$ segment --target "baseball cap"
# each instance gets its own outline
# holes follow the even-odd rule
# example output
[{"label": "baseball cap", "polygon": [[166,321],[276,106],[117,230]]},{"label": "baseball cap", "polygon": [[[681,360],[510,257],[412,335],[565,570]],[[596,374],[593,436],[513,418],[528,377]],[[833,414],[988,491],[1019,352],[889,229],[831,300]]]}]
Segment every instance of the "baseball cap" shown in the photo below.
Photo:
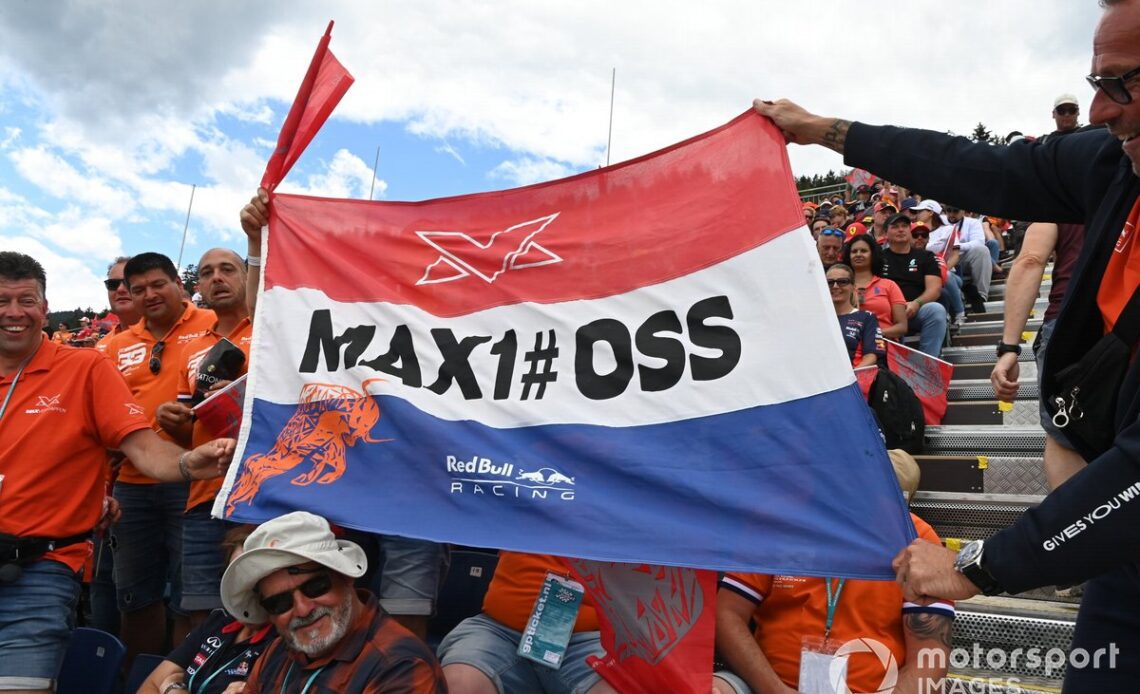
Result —
[{"label": "baseball cap", "polygon": [[916,211],[924,210],[928,210],[940,215],[941,215],[943,210],[941,205],[936,201],[930,199],[926,199],[910,208]]},{"label": "baseball cap", "polygon": [[325,518],[306,512],[298,511],[267,521],[254,530],[244,542],[243,553],[229,565],[222,578],[220,591],[223,604],[228,612],[243,622],[257,624],[268,622],[269,615],[260,604],[255,588],[258,582],[278,570],[310,562],[315,562],[337,573],[357,578],[364,574],[367,568],[367,557],[359,545],[346,540],[337,540]]},{"label": "baseball cap", "polygon": [[917,232],[921,231],[925,231],[929,234],[932,231],[928,225],[921,223],[914,223],[911,227],[911,233],[913,237]]},{"label": "baseball cap", "polygon": [[844,230],[848,238],[852,238],[858,235],[867,233],[867,228],[862,222],[853,222],[847,226]]},{"label": "baseball cap", "polygon": [[1055,99],[1053,107],[1055,109],[1061,105],[1070,104],[1079,107],[1079,103],[1076,97],[1071,94],[1062,94]]},{"label": "baseball cap", "polygon": [[876,204],[873,208],[875,212],[880,212],[888,209],[897,212],[898,210],[896,206],[889,202],[884,201]]},{"label": "baseball cap", "polygon": [[909,227],[911,220],[909,216],[905,213],[894,213],[886,222],[885,226],[890,227],[901,221],[905,221]]}]

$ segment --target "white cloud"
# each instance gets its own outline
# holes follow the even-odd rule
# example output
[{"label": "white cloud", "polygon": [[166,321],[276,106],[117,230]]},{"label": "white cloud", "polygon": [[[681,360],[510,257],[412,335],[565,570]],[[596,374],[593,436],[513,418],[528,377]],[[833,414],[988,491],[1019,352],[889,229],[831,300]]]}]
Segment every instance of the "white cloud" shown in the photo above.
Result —
[{"label": "white cloud", "polygon": [[461,165],[466,166],[466,162],[459,152],[448,142],[444,142],[443,144],[435,148],[435,152],[446,154],[452,157]]},{"label": "white cloud", "polygon": [[7,149],[18,140],[22,132],[22,131],[19,127],[7,126],[4,129],[5,136],[0,142],[0,149]]},{"label": "white cloud", "polygon": [[575,173],[573,169],[562,163],[547,159],[537,159],[528,157],[515,160],[503,161],[488,173],[490,178],[506,181],[514,186],[522,186],[562,178]]},{"label": "white cloud", "polygon": [[48,247],[38,240],[27,236],[10,236],[0,233],[0,247],[32,256],[44,266],[47,277],[47,297],[50,310],[65,310],[90,307],[98,311],[106,307],[106,293],[102,285],[103,276],[77,258],[63,255]]},{"label": "white cloud", "polygon": [[17,149],[11,152],[10,157],[18,172],[26,179],[53,197],[84,203],[103,213],[122,216],[131,212],[135,203],[130,194],[109,184],[99,177],[81,172],[64,159],[42,147]]},{"label": "white cloud", "polygon": [[[370,166],[357,156],[344,149],[339,149],[322,172],[309,175],[304,184],[285,182],[278,188],[279,192],[338,198],[367,198],[373,177],[373,172]],[[373,199],[381,198],[387,188],[387,183],[377,178]]]}]

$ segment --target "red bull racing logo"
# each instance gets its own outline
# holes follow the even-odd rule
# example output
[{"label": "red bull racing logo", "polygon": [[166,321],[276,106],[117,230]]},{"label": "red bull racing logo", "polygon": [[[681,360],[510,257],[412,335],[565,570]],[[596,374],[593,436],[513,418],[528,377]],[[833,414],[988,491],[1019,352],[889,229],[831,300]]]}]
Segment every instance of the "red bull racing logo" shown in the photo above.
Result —
[{"label": "red bull racing logo", "polygon": [[268,453],[252,455],[246,459],[227,502],[227,515],[231,515],[239,503],[251,504],[264,483],[269,479],[301,469],[291,480],[292,485],[329,484],[339,479],[346,471],[346,449],[360,443],[383,443],[392,439],[374,438],[371,433],[381,417],[379,405],[368,392],[369,385],[385,379],[373,378],[362,382],[360,391],[334,384],[306,384],[302,387],[297,408],[278,436],[272,449]]}]

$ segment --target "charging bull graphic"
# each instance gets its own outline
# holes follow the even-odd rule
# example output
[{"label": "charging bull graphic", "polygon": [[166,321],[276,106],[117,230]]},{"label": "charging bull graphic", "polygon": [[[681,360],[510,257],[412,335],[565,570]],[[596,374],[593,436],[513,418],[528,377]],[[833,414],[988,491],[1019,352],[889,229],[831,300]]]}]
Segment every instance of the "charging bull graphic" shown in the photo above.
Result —
[{"label": "charging bull graphic", "polygon": [[310,465],[290,480],[293,485],[328,484],[334,482],[344,474],[346,467],[346,449],[359,443],[383,443],[392,439],[372,437],[371,432],[381,417],[380,407],[368,392],[369,384],[385,380],[374,377],[363,382],[360,391],[333,384],[306,384],[302,387],[297,408],[278,436],[272,449],[264,454],[256,454],[247,458],[228,499],[226,516],[231,515],[238,503],[250,504],[266,480],[292,471],[306,462]]},{"label": "charging bull graphic", "polygon": [[706,599],[696,571],[687,568],[568,559],[568,564],[585,587],[613,630],[613,650],[606,644],[608,653],[619,662],[636,655],[650,665],[658,664],[686,635],[703,615]]}]

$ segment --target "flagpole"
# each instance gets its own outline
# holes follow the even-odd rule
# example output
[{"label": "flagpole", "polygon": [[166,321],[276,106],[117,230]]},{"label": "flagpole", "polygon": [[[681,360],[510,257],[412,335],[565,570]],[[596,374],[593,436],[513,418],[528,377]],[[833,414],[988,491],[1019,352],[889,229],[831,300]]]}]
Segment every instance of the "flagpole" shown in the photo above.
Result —
[{"label": "flagpole", "polygon": [[378,161],[380,153],[380,146],[378,145],[377,147],[373,170],[372,180],[368,199],[373,201],[373,193],[377,175]]},{"label": "flagpole", "polygon": [[611,97],[609,119],[609,123],[606,153],[606,166],[610,165],[610,153],[612,141],[612,129],[614,105],[614,97],[616,81],[616,67],[612,68],[611,83]]},{"label": "flagpole", "polygon": [[183,254],[193,202],[194,196],[196,189],[196,184],[192,184],[192,188],[183,231],[178,258],[177,266],[181,272],[182,266],[182,260]]}]

